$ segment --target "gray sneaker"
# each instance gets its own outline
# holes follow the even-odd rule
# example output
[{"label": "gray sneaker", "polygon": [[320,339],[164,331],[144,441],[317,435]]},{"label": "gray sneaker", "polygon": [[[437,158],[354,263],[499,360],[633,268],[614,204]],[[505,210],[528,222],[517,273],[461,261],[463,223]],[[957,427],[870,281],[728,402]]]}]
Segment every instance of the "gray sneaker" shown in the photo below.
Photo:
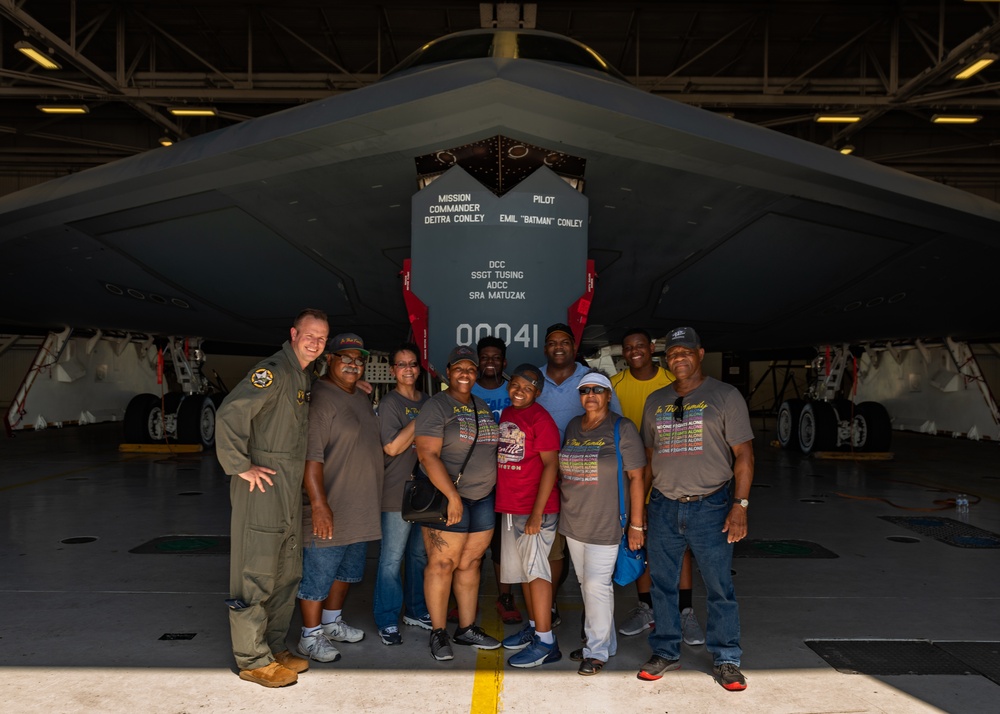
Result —
[{"label": "gray sneaker", "polygon": [[713,675],[722,687],[730,691],[744,691],[747,687],[746,680],[738,665],[731,663],[725,663],[713,667]]},{"label": "gray sneaker", "polygon": [[322,625],[322,630],[331,641],[354,643],[363,639],[365,633],[360,629],[350,626],[342,619],[335,622]]},{"label": "gray sneaker", "polygon": [[310,635],[301,637],[297,648],[300,654],[315,661],[324,662],[336,662],[342,657],[340,653],[322,630],[321,630]]},{"label": "gray sneaker", "polygon": [[490,650],[496,649],[501,646],[501,642],[489,635],[477,625],[473,624],[464,631],[456,630],[452,639],[455,644],[469,646],[479,649]]},{"label": "gray sneaker", "polygon": [[683,640],[687,645],[694,646],[705,644],[705,637],[703,632],[692,608],[685,608],[681,613],[681,620]]},{"label": "gray sneaker", "polygon": [[652,608],[647,604],[640,601],[637,606],[630,614],[618,631],[622,634],[628,636],[636,635],[650,628],[654,625],[654,616]]},{"label": "gray sneaker", "polygon": [[430,647],[433,658],[439,661],[444,661],[453,659],[453,651],[446,630],[438,628],[432,631],[430,637]]}]

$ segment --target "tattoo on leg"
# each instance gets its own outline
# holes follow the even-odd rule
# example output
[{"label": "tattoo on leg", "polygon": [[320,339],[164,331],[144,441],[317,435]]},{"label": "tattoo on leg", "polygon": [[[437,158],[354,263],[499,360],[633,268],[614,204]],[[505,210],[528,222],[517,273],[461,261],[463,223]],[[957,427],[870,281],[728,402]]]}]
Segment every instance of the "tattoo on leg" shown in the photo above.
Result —
[{"label": "tattoo on leg", "polygon": [[432,547],[439,552],[444,550],[447,546],[447,543],[440,531],[433,529],[427,529],[428,538]]}]

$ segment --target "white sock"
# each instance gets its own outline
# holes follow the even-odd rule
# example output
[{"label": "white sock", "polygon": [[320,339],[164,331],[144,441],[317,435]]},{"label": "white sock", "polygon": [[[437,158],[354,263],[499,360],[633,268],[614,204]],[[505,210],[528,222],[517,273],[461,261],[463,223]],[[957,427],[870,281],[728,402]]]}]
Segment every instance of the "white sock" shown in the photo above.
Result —
[{"label": "white sock", "polygon": [[545,644],[550,645],[554,643],[554,637],[551,630],[546,632],[535,632],[541,642]]},{"label": "white sock", "polygon": [[321,626],[317,626],[312,628],[302,627],[302,636],[307,637],[313,635],[321,630]]},{"label": "white sock", "polygon": [[322,609],[321,624],[331,624],[340,620],[341,618],[342,610],[330,610]]},{"label": "white sock", "polygon": [[534,631],[535,627],[535,621],[530,619],[529,620],[529,624],[530,626]]}]

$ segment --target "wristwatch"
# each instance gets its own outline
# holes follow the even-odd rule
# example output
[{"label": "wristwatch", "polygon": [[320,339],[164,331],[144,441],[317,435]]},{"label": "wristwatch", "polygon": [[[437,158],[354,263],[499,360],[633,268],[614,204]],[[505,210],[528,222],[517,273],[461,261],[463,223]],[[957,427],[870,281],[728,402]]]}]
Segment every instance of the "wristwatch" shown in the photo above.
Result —
[{"label": "wristwatch", "polygon": [[739,505],[743,507],[744,509],[748,508],[749,503],[748,499],[744,498],[742,499],[738,499],[734,500],[734,505]]}]

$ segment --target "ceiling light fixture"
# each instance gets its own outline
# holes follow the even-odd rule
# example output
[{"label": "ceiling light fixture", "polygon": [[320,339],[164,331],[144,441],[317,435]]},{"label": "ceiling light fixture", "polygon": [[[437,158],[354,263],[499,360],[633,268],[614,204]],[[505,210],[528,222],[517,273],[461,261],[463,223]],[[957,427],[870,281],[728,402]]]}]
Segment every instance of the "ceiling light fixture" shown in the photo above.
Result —
[{"label": "ceiling light fixture", "polygon": [[46,53],[38,49],[29,43],[24,41],[16,42],[14,48],[43,68],[49,70],[56,70],[62,68],[60,64],[53,59]]},{"label": "ceiling light fixture", "polygon": [[851,144],[847,144],[839,149],[839,153],[846,155],[850,155],[855,151],[855,147]]},{"label": "ceiling light fixture", "polygon": [[217,112],[214,107],[192,107],[180,106],[178,107],[171,107],[167,109],[172,115],[182,117],[195,117],[200,116],[204,117],[211,116],[216,116]]},{"label": "ceiling light fixture", "polygon": [[938,124],[973,124],[978,122],[982,119],[982,115],[942,115],[936,114],[931,117],[931,122]]},{"label": "ceiling light fixture", "polygon": [[161,146],[166,147],[172,146],[174,142],[169,136],[163,136],[157,141]]},{"label": "ceiling light fixture", "polygon": [[87,105],[37,105],[37,109],[42,112],[48,114],[85,114],[89,113],[89,109]]},{"label": "ceiling light fixture", "polygon": [[989,53],[982,55],[976,60],[954,75],[953,78],[957,80],[964,80],[973,76],[996,61],[997,55]]},{"label": "ceiling light fixture", "polygon": [[818,123],[855,123],[860,121],[862,117],[859,115],[834,115],[818,114],[814,116],[814,121]]}]

